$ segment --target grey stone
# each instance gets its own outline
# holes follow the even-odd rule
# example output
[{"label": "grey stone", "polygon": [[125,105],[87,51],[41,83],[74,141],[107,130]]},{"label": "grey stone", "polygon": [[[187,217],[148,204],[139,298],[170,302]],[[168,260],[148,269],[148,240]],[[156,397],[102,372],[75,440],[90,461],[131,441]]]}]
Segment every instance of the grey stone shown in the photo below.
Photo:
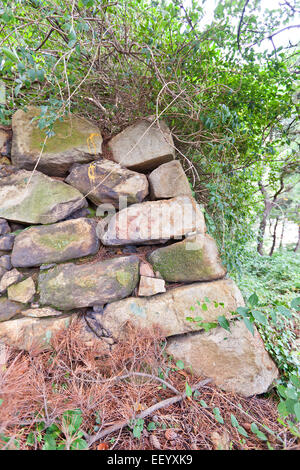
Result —
[{"label": "grey stone", "polygon": [[96,223],[94,220],[83,218],[76,219],[45,226],[32,227],[16,236],[14,247],[12,253],[12,264],[16,267],[29,267],[54,262],[61,262],[94,254],[99,250],[99,241],[96,234]]},{"label": "grey stone", "polygon": [[151,197],[153,199],[157,199],[170,198],[183,195],[192,196],[192,191],[189,183],[181,164],[177,159],[172,161],[168,162],[161,165],[153,171],[152,171],[148,177],[150,185]]},{"label": "grey stone", "polygon": [[140,171],[152,170],[161,164],[174,159],[175,153],[171,132],[165,123],[161,121],[159,126],[157,123],[153,124],[153,117],[142,120],[128,127],[109,141],[109,147],[112,153],[114,161],[124,166],[133,170]]},{"label": "grey stone", "polygon": [[45,141],[45,132],[39,129],[35,120],[40,114],[39,108],[28,107],[27,113],[20,109],[13,115],[12,122],[13,134],[11,162],[18,167],[30,170],[34,168],[39,157],[38,170],[46,174],[53,176],[62,176],[66,175],[69,168],[75,163],[83,163],[95,160],[102,150],[102,137],[99,129],[92,123],[83,118],[71,115],[55,122],[53,128],[55,135],[49,138]]}]

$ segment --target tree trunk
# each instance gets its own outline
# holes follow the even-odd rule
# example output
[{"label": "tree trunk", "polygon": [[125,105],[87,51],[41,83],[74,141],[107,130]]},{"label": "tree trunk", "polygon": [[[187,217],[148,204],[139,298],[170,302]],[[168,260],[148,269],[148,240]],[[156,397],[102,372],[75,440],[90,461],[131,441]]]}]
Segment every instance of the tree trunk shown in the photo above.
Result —
[{"label": "tree trunk", "polygon": [[280,238],[280,242],[279,249],[282,249],[283,247],[283,239],[285,227],[286,220],[284,217],[282,225],[282,229]]},{"label": "tree trunk", "polygon": [[272,246],[270,251],[269,256],[272,256],[276,245],[277,229],[279,218],[278,216],[276,219],[276,221],[274,227],[273,235],[273,239]]},{"label": "tree trunk", "polygon": [[298,252],[300,249],[300,225],[298,228],[298,240],[294,250],[294,252]]},{"label": "tree trunk", "polygon": [[265,199],[264,204],[265,202],[265,207],[263,213],[259,228],[258,237],[257,242],[258,240],[257,246],[257,250],[260,255],[263,255],[263,249],[264,237],[266,229],[267,221],[272,208],[272,203],[269,201]]}]

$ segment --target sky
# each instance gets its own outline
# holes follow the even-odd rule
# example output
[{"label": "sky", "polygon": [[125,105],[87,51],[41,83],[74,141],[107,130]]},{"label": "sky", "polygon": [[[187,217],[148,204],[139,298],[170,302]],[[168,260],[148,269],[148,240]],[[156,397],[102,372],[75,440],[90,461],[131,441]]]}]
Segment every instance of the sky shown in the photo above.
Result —
[{"label": "sky", "polygon": [[[289,40],[294,44],[300,41],[300,29],[295,29],[287,30],[274,37],[274,43],[276,47],[284,46],[289,44]],[[213,19],[213,13],[218,0],[206,0],[204,9],[206,13],[203,19],[200,24],[204,25],[210,23]],[[261,0],[261,10],[260,15],[264,15],[266,9],[273,10],[271,9],[281,8],[280,5],[284,0]],[[256,47],[259,49],[264,49],[268,48],[271,51],[273,47],[270,41],[266,41],[261,48]],[[294,17],[294,21],[290,24],[300,24],[300,15]],[[184,0],[183,3],[187,6],[191,5],[191,0]]]}]

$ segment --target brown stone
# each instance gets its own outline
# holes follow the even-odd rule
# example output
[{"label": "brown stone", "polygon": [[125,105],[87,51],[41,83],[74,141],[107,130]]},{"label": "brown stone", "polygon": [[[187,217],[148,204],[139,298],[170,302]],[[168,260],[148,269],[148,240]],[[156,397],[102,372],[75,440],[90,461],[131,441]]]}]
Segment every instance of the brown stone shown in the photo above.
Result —
[{"label": "brown stone", "polygon": [[22,232],[16,236],[14,247],[12,253],[12,264],[16,267],[25,267],[38,266],[46,263],[61,262],[90,255],[97,253],[99,246],[99,241],[96,232],[96,221],[85,218],[79,218],[45,226],[32,227]]},{"label": "brown stone", "polygon": [[89,164],[83,165],[77,165],[71,170],[70,175],[66,178],[66,182],[76,188],[89,199],[98,206],[101,204],[110,203],[115,207],[119,208],[120,197],[125,198],[128,205],[141,202],[148,195],[148,181],[146,176],[136,172],[123,168],[118,164],[108,160],[99,160]]},{"label": "brown stone", "polygon": [[103,245],[149,244],[162,243],[172,239],[180,239],[187,234],[196,230],[200,233],[204,233],[206,229],[203,213],[200,207],[193,198],[185,196],[179,196],[179,197],[167,200],[157,201],[150,201],[139,204],[134,204],[112,216],[109,220],[107,228],[98,232]]},{"label": "brown stone", "polygon": [[170,338],[166,350],[176,360],[182,360],[186,368],[191,369],[196,376],[210,378],[223,390],[237,393],[246,397],[267,392],[279,375],[276,366],[266,351],[262,340],[257,330],[253,336],[246,327],[243,320],[230,325],[231,333],[220,327],[206,332],[191,334]]},{"label": "brown stone", "polygon": [[160,126],[153,124],[153,118],[150,117],[128,127],[109,141],[109,149],[111,150],[114,161],[124,166],[133,170],[140,171],[152,170],[161,164],[174,159],[175,154],[172,136],[170,130],[164,122],[160,122]]},{"label": "brown stone", "polygon": [[141,276],[140,281],[138,292],[138,296],[146,296],[144,297],[152,296],[157,294],[166,292],[165,284],[164,280],[151,277]]},{"label": "brown stone", "polygon": [[154,199],[173,198],[173,197],[186,195],[187,196],[192,196],[192,191],[189,183],[181,164],[178,160],[173,160],[163,164],[150,173],[149,178],[150,187],[151,193],[151,198]]}]

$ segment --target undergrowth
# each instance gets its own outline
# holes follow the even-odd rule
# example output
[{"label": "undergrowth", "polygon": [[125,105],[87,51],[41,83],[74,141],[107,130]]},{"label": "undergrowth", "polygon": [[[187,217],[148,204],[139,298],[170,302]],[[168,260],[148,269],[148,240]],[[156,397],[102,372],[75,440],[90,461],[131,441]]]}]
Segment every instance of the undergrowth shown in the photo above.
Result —
[{"label": "undergrowth", "polygon": [[[246,399],[231,393],[225,393],[212,384],[206,384],[194,393],[190,393],[196,381],[192,374],[185,372],[180,360],[175,365],[164,351],[164,343],[159,334],[147,331],[128,331],[126,342],[120,342],[113,351],[103,350],[100,341],[88,345],[80,339],[78,327],[75,322],[71,328],[56,335],[52,341],[52,350],[24,352],[7,350],[6,359],[0,371],[0,383],[2,402],[0,408],[0,431],[2,448],[38,449],[174,449],[213,449],[224,448],[233,449],[294,448],[298,445],[296,437],[278,421],[277,407],[272,397],[254,397]],[[179,403],[161,409],[144,419],[137,419],[139,412],[169,397],[174,396],[174,389],[181,393],[185,391],[188,397]],[[129,421],[127,426],[109,434],[103,439],[97,439],[97,435],[110,426],[125,419]],[[141,377],[137,373],[148,375]]]}]

